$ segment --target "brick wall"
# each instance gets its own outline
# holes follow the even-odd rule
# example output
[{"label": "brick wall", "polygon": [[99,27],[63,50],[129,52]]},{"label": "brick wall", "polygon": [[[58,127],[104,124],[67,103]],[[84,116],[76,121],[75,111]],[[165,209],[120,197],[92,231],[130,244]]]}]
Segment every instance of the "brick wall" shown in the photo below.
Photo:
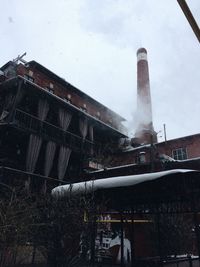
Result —
[{"label": "brick wall", "polygon": [[[167,141],[168,142],[157,143],[152,150],[153,150],[154,156],[156,159],[157,155],[155,154],[165,154],[171,157],[172,157],[172,151],[175,149],[182,148],[186,148],[187,152],[187,158],[190,159],[200,157],[200,134],[195,134],[197,135],[193,135],[179,138]],[[139,156],[141,155],[141,152],[145,154],[146,162],[150,162],[151,160],[151,149],[150,145],[146,145],[148,146],[137,147],[139,148],[133,148],[133,149],[126,152],[120,153],[114,156],[113,166],[117,166],[131,164],[138,163]]]},{"label": "brick wall", "polygon": [[[17,74],[22,76],[32,74],[32,78],[34,79],[34,83],[35,83],[44,88],[48,87],[54,91],[54,94],[64,99],[68,99],[70,100],[71,104],[75,105],[75,106],[84,110],[89,114],[94,117],[115,128],[116,129],[120,129],[120,119],[116,116],[113,115],[111,111],[99,103],[93,102],[91,98],[86,95],[82,96],[75,92],[74,91],[74,87],[72,87],[72,85],[66,83],[66,86],[64,86],[50,77],[38,70],[30,67],[28,68],[21,64],[19,64],[17,70]],[[50,88],[50,84],[52,84],[54,88]],[[71,99],[69,99],[69,95],[71,96]]]},{"label": "brick wall", "polygon": [[200,157],[200,134],[195,134],[197,135],[193,135],[175,139],[167,141],[165,145],[165,142],[161,143],[157,143],[159,144],[157,146],[160,153],[166,154],[172,157],[172,150],[180,148],[186,148],[187,152],[188,159],[199,157]]}]

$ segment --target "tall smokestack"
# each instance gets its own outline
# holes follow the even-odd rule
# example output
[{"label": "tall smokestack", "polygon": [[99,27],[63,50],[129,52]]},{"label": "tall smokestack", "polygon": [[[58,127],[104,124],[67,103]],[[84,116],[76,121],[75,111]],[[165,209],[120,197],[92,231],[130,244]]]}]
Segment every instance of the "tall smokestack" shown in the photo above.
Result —
[{"label": "tall smokestack", "polygon": [[147,52],[145,48],[140,48],[137,52],[137,120],[138,122],[136,130],[135,136],[139,141],[140,143],[149,144],[153,142],[157,142],[157,137],[153,127],[152,116],[152,108],[150,90],[149,71],[147,57]]}]

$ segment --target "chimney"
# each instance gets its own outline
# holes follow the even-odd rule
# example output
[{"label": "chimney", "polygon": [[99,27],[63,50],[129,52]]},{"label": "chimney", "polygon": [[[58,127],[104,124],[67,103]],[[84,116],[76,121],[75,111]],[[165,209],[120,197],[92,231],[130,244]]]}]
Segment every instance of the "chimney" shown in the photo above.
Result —
[{"label": "chimney", "polygon": [[137,52],[137,114],[137,126],[135,134],[135,138],[137,139],[140,144],[149,144],[153,142],[157,142],[157,136],[155,131],[154,131],[152,119],[152,108],[150,90],[149,72],[148,65],[147,56],[147,52],[145,48],[140,48]]}]

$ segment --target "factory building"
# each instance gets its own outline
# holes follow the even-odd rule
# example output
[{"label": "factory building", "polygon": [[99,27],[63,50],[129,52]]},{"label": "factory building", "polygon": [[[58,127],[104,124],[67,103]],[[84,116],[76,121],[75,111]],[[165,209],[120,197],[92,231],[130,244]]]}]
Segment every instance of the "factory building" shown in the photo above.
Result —
[{"label": "factory building", "polygon": [[[191,224],[187,233],[187,237],[182,236],[182,245],[187,239],[190,242],[184,247],[176,247],[176,253],[183,255],[185,251],[198,256],[200,251],[199,234],[198,232],[195,238],[191,234],[191,227],[197,229],[199,224],[197,212],[193,208],[200,204],[191,203],[195,194],[193,190],[196,190],[196,185],[193,187],[194,180],[199,181],[200,157],[200,134],[193,135],[167,141],[160,143],[157,142],[157,134],[154,129],[153,122],[147,54],[146,49],[142,48],[137,51],[137,116],[135,137],[132,139],[122,138],[117,151],[113,151],[108,167],[101,170],[90,171],[85,177],[84,182],[76,183],[57,187],[51,193],[57,197],[64,198],[69,194],[73,195],[92,194],[96,202],[96,236],[95,242],[91,246],[91,257],[94,263],[96,258],[101,262],[106,263],[109,259],[109,263],[120,264],[120,266],[169,266],[176,265],[182,266],[196,264],[199,257],[195,257],[192,263],[191,257],[180,256],[181,259],[173,258],[163,258],[163,254],[167,251],[162,251],[165,240],[161,240],[160,217],[165,216],[165,220],[172,217],[172,213],[182,215],[182,220],[181,225],[185,226],[188,218],[196,218]],[[174,229],[173,234],[167,232],[169,239],[173,240],[173,235],[177,234],[176,229]],[[151,236],[153,229],[157,229],[153,236]],[[187,194],[190,185],[192,190]],[[199,203],[199,197],[195,199]],[[185,189],[181,192],[182,186]],[[171,194],[169,199],[167,194]],[[163,232],[166,234],[166,228]]]},{"label": "factory building", "polygon": [[[47,189],[66,183],[72,185],[77,182],[84,181],[84,185],[92,180],[96,180],[102,190],[102,196],[107,193],[112,205],[111,206],[117,213],[110,213],[109,206],[105,216],[99,213],[99,222],[104,224],[99,226],[95,242],[99,249],[109,250],[114,254],[117,245],[118,253],[115,258],[118,265],[121,258],[120,246],[126,241],[127,247],[127,252],[124,258],[129,264],[132,257],[140,257],[156,255],[151,248],[149,230],[152,226],[152,220],[145,218],[145,210],[133,218],[133,213],[120,214],[118,210],[123,202],[127,199],[127,203],[121,206],[123,212],[130,208],[129,204],[135,201],[131,196],[140,195],[132,182],[140,177],[147,180],[164,175],[182,175],[176,170],[171,172],[166,170],[175,169],[193,169],[198,170],[200,165],[200,134],[193,135],[159,143],[157,141],[157,134],[154,129],[153,122],[147,54],[146,49],[142,48],[137,51],[137,117],[135,137],[130,140],[122,123],[125,119],[100,103],[35,61],[26,62],[21,58],[9,62],[2,67],[0,73],[0,166],[1,182],[13,186],[22,182],[27,190],[31,189],[40,193],[46,193]],[[134,224],[135,253],[131,247],[130,232]],[[119,188],[115,184],[119,176],[121,180]],[[112,183],[107,179],[99,180],[97,179],[113,177]],[[159,184],[156,188],[160,202]],[[141,187],[146,193],[146,187],[143,187],[141,179]],[[146,176],[143,173],[154,173]],[[124,185],[125,179],[127,182],[129,186]],[[128,174],[133,176],[130,181]],[[116,235],[113,241],[113,235],[114,231]],[[132,195],[132,186],[135,191]],[[112,193],[116,191],[117,197]],[[104,190],[105,186],[109,190]],[[138,174],[143,175],[134,177]]]},{"label": "factory building", "polygon": [[[191,135],[169,140],[158,143],[154,143],[144,144],[140,146],[133,146],[125,147],[123,151],[119,152],[115,155],[115,159],[112,163],[112,167],[116,167],[120,165],[127,165],[131,164],[138,165],[142,166],[149,165],[153,162],[155,166],[159,163],[166,163],[164,166],[167,164],[170,165],[180,164],[186,167],[188,162],[194,162],[200,158],[200,134]],[[156,172],[156,167],[154,169]]]},{"label": "factory building", "polygon": [[[75,87],[51,71],[35,61],[26,62],[21,57],[7,63],[1,68],[0,77],[0,131],[1,145],[0,164],[1,172],[8,172],[16,177],[16,173],[25,180],[27,185],[31,183],[33,177],[39,177],[39,188],[45,189],[47,180],[53,184],[80,181],[86,179],[90,176],[94,178],[101,174],[105,176],[123,172],[127,165],[134,165],[127,172],[133,174],[166,169],[166,163],[175,160],[186,160],[200,157],[200,134],[183,137],[159,143],[157,141],[157,134],[154,129],[153,122],[147,50],[141,47],[137,52],[137,115],[135,137],[129,140],[123,123],[125,119]],[[116,168],[108,173],[108,169]],[[188,166],[185,161],[184,165]]]},{"label": "factory building", "polygon": [[122,123],[125,119],[84,93],[40,64],[34,61],[28,62],[16,60],[5,64],[1,69],[0,98],[0,137],[1,145],[0,164],[1,172],[6,172],[6,176],[14,175],[17,180],[17,175],[25,180],[28,187],[34,181],[35,177],[39,178],[39,189],[43,188],[45,191],[47,179],[53,184],[55,183],[70,182],[81,179],[83,172],[100,168],[104,163],[104,159],[109,152],[110,147],[116,148],[120,138],[126,137]]}]

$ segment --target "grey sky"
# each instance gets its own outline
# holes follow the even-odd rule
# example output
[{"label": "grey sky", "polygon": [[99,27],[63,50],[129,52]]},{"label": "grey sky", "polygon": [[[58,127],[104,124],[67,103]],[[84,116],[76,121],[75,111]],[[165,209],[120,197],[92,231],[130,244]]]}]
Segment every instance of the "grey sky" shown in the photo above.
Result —
[{"label": "grey sky", "polygon": [[[126,118],[131,132],[135,131],[133,115],[136,107],[136,50],[142,46],[147,48],[150,70],[151,91],[153,106],[154,129],[158,131],[163,129],[163,123],[166,123],[168,139],[200,132],[200,46],[176,0],[71,0],[28,0],[1,0],[2,12],[0,19],[1,53],[0,66],[26,51],[27,53],[26,60],[36,60],[83,91],[87,93]],[[190,7],[199,25],[200,23],[200,0],[186,0]]]}]

